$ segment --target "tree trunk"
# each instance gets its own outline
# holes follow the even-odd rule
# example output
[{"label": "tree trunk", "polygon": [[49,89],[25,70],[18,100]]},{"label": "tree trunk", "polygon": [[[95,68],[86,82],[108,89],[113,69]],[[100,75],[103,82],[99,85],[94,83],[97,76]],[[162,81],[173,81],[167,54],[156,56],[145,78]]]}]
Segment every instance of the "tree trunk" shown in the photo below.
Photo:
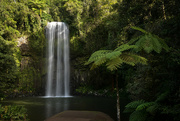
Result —
[{"label": "tree trunk", "polygon": [[120,121],[120,100],[119,93],[118,80],[118,73],[116,71],[116,84],[117,98],[117,121]]},{"label": "tree trunk", "polygon": [[112,74],[112,91],[114,91],[114,80],[115,82],[114,74]]}]

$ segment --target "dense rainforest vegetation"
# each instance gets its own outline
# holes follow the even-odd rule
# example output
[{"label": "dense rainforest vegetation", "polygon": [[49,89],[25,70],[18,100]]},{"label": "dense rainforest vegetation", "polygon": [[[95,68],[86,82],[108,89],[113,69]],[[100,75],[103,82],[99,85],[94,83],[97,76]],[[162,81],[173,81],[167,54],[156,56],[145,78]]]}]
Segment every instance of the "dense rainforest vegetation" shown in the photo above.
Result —
[{"label": "dense rainforest vegetation", "polygon": [[[128,98],[127,106],[120,108],[125,113],[130,113],[129,121],[176,121],[180,120],[180,54],[180,1],[178,0],[0,0],[0,96],[1,100],[10,97],[28,96],[39,95],[44,95],[46,75],[47,71],[46,64],[46,45],[45,31],[47,22],[54,21],[61,21],[65,22],[69,25],[70,33],[71,82],[71,94],[91,95],[108,96],[115,96],[117,89],[120,95],[120,99],[124,97]],[[0,113],[5,112],[6,108],[0,106]],[[90,70],[90,63],[93,63],[93,71]],[[20,110],[23,108],[11,107]],[[95,52],[94,57],[90,55]],[[25,118],[25,115],[19,118]]]}]

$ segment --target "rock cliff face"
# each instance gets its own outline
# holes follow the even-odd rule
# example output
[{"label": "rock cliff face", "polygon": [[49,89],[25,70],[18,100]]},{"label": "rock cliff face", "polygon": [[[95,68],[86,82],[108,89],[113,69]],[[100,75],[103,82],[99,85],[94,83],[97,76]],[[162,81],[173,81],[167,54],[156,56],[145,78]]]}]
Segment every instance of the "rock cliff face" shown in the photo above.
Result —
[{"label": "rock cliff face", "polygon": [[31,65],[32,61],[32,60],[29,50],[30,50],[27,36],[23,36],[17,40],[18,45],[16,45],[20,48],[22,59],[21,57],[21,61],[20,68],[21,66],[21,71],[27,68]]},{"label": "rock cliff face", "polygon": [[43,87],[44,83],[42,80],[42,74],[40,69],[40,67],[41,69],[43,64],[38,61],[37,60],[34,54],[31,50],[31,49],[28,38],[27,36],[23,36],[17,39],[17,48],[18,46],[21,52],[20,69],[19,88],[20,86],[19,92],[21,96],[23,95],[27,96],[36,95],[44,95],[41,93],[45,90],[43,90],[44,86]]}]

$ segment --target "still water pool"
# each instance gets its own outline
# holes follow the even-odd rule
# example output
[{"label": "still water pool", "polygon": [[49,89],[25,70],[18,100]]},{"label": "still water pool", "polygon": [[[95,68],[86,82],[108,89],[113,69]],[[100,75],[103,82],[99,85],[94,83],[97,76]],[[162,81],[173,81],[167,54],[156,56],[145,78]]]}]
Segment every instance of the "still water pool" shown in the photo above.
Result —
[{"label": "still water pool", "polygon": [[75,97],[77,96],[73,97],[37,97],[23,98],[19,98],[11,100],[7,100],[2,102],[1,101],[2,105],[10,105],[8,104],[14,105],[12,104],[20,105],[24,105],[25,108],[27,108],[27,111],[30,121],[42,121],[54,115],[63,111],[70,110],[77,110],[82,111],[80,110],[89,111],[100,111],[105,113],[115,120],[116,120],[116,99],[114,98],[95,97]]}]

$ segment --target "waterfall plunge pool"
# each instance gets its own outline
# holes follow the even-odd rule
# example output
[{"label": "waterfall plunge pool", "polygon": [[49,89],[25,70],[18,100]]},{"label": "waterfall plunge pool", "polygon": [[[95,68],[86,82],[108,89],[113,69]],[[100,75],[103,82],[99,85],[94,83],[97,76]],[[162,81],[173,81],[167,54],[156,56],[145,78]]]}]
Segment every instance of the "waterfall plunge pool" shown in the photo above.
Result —
[{"label": "waterfall plunge pool", "polygon": [[35,97],[19,98],[11,99],[4,101],[1,102],[2,105],[23,105],[27,110],[28,116],[30,120],[31,121],[43,121],[48,118],[58,113],[68,110],[90,111],[100,111],[105,113],[115,120],[116,120],[116,99],[114,98],[96,97],[80,97],[76,96],[60,97],[51,97],[44,96],[40,97]]}]

